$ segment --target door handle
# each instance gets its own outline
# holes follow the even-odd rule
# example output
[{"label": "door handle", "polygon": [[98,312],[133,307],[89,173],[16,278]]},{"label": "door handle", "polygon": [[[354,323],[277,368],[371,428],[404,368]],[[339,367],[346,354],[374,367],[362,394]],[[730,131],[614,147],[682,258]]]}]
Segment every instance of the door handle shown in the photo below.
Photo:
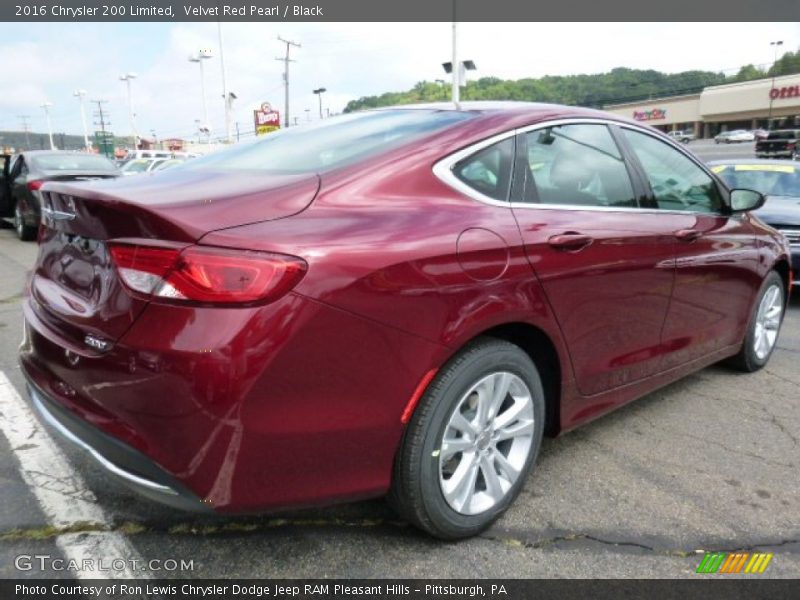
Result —
[{"label": "door handle", "polygon": [[678,240],[686,242],[691,242],[697,240],[702,234],[702,232],[695,229],[682,229],[675,232],[675,236]]},{"label": "door handle", "polygon": [[592,243],[593,239],[591,236],[574,232],[570,232],[562,234],[556,235],[548,238],[548,244],[556,249],[578,251],[586,247]]}]

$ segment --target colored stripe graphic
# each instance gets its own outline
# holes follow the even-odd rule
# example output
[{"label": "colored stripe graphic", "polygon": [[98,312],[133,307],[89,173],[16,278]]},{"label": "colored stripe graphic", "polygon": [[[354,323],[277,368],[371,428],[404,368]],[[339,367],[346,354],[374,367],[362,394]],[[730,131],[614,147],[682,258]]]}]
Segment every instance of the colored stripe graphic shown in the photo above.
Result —
[{"label": "colored stripe graphic", "polygon": [[697,568],[696,572],[706,574],[718,573],[721,574],[738,574],[742,572],[752,574],[764,572],[773,555],[772,553],[755,553],[751,554],[746,552],[724,553],[726,552],[706,552],[703,558]]}]

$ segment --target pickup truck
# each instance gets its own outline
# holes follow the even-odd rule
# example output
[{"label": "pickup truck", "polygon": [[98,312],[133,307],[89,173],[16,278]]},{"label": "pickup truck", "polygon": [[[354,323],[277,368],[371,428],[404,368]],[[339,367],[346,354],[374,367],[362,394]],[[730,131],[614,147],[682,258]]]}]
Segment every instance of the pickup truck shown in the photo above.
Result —
[{"label": "pickup truck", "polygon": [[668,132],[669,136],[677,141],[679,141],[686,144],[695,139],[695,134],[690,130],[677,130]]},{"label": "pickup truck", "polygon": [[778,130],[769,132],[767,138],[756,142],[755,151],[756,157],[761,158],[787,158],[793,160],[800,160],[800,153],[797,146],[800,141],[800,130]]}]

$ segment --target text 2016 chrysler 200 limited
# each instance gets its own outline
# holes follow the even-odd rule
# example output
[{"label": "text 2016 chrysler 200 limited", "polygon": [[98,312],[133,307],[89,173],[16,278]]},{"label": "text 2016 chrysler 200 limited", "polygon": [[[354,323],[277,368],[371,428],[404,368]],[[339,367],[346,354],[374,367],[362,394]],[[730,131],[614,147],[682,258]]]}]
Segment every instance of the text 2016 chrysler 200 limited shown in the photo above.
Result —
[{"label": "text 2016 chrysler 200 limited", "polygon": [[765,365],[776,343],[790,283],[789,248],[781,236],[747,212],[764,202],[758,192],[728,189],[687,151],[654,130],[595,111],[536,104],[463,104],[380,110],[333,118],[315,126],[294,128],[153,175],[89,184],[47,183],[41,190],[46,209],[37,262],[24,306],[26,325],[20,358],[34,404],[45,420],[90,452],[107,469],[149,497],[177,506],[226,513],[338,502],[387,494],[402,516],[438,537],[453,539],[475,534],[496,519],[518,494],[537,456],[542,437],[575,427],[706,365],[725,359],[749,372]]}]

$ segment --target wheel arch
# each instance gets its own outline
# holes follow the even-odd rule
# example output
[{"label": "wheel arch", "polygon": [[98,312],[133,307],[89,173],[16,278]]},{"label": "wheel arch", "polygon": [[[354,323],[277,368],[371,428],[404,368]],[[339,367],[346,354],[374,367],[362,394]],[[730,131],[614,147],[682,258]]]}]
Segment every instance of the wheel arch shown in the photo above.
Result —
[{"label": "wheel arch", "polygon": [[788,260],[784,257],[782,257],[777,260],[773,266],[773,269],[780,275],[784,285],[784,292],[785,296],[784,301],[786,306],[788,306],[789,298],[791,294],[791,269]]},{"label": "wheel arch", "polygon": [[530,357],[536,366],[542,381],[545,394],[545,404],[546,416],[544,434],[550,437],[556,436],[561,430],[562,373],[570,367],[564,363],[553,339],[543,329],[525,321],[513,321],[490,326],[465,339],[453,348],[437,367],[429,372],[421,379],[415,392],[404,413],[403,422],[408,421],[416,410],[418,401],[423,395],[439,369],[465,348],[480,338],[492,338],[504,340],[517,346]]}]

